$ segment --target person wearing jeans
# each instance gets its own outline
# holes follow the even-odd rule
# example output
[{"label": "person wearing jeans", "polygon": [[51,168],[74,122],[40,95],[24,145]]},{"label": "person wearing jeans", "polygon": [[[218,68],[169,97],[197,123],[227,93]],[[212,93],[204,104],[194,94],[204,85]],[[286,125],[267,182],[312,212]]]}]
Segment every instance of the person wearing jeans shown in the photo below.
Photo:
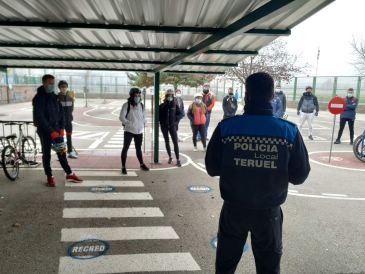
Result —
[{"label": "person wearing jeans", "polygon": [[137,88],[131,88],[129,93],[130,97],[129,97],[127,102],[123,104],[120,114],[119,118],[122,123],[124,127],[124,141],[123,148],[121,153],[121,157],[122,167],[121,173],[125,175],[127,174],[126,163],[128,151],[132,140],[134,139],[135,146],[136,150],[136,155],[139,162],[141,170],[145,171],[149,171],[149,168],[144,164],[142,150],[143,133],[144,129],[145,121],[145,113],[144,106],[141,102],[141,91]]},{"label": "person wearing jeans", "polygon": [[[215,104],[215,98],[214,94],[210,91],[210,85],[209,83],[205,83],[203,87],[203,94],[202,101],[205,105],[207,110],[206,114],[205,133],[205,137],[207,141],[208,139],[208,129],[210,124],[211,114],[213,108]],[[199,141],[201,138],[200,132],[197,137]]]},{"label": "person wearing jeans", "polygon": [[334,143],[335,144],[341,144],[341,139],[346,123],[348,123],[350,134],[350,145],[353,145],[354,137],[354,124],[356,116],[356,110],[358,103],[358,99],[353,95],[354,91],[353,88],[349,88],[347,92],[345,111],[340,114],[340,126],[337,139]]},{"label": "person wearing jeans", "polygon": [[52,187],[56,187],[56,181],[52,174],[51,163],[50,165],[51,157],[51,147],[55,150],[61,165],[66,175],[66,181],[78,183],[82,182],[82,179],[75,175],[72,171],[67,161],[64,141],[65,125],[63,108],[59,101],[58,97],[55,93],[55,76],[47,74],[42,77],[42,85],[37,89],[37,93],[33,99],[33,118],[34,124],[37,128],[37,133],[40,138],[43,153],[42,158],[43,166],[47,179],[47,186]]},{"label": "person wearing jeans", "polygon": [[206,132],[205,128],[206,120],[207,109],[205,105],[202,101],[202,95],[199,93],[194,96],[194,102],[189,106],[188,113],[187,115],[191,123],[191,127],[193,132],[193,139],[192,137],[194,147],[194,151],[198,151],[197,146],[197,136],[199,132],[203,146],[204,152],[206,149],[206,138],[205,134]]}]

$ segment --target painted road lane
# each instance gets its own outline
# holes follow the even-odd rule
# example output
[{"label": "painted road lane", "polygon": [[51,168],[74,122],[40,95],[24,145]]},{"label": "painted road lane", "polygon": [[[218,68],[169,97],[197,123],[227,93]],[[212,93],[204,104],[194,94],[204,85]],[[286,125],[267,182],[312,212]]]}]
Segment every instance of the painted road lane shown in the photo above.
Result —
[{"label": "painted road lane", "polygon": [[164,217],[164,215],[160,209],[156,207],[139,207],[117,208],[106,208],[63,208],[63,218],[126,218],[157,217]]},{"label": "painted road lane", "polygon": [[122,187],[144,187],[144,183],[141,181],[120,181],[100,180],[85,180],[80,184],[70,183],[66,182],[65,186],[70,187],[92,187],[103,186]]},{"label": "painted road lane", "polygon": [[152,196],[147,192],[126,192],[120,193],[122,192],[106,193],[100,193],[80,192],[65,192],[64,195],[64,200],[69,200],[67,201],[74,200],[153,200]]},{"label": "painted road lane", "polygon": [[169,239],[179,239],[179,237],[171,226],[147,226],[145,227],[118,227],[96,228],[68,228],[62,229],[61,234],[61,241],[68,242],[72,242],[79,241],[87,239],[97,239],[107,241],[130,240],[136,240]]},{"label": "painted road lane", "polygon": [[120,255],[109,255],[103,256],[90,260],[76,260],[70,257],[60,257],[59,274],[66,274],[85,273],[89,274],[94,273],[124,273],[128,272],[132,273],[139,272],[159,272],[182,271],[196,271],[201,270],[199,266],[193,258],[190,253],[155,253],[151,254],[142,254]]},{"label": "painted road lane", "polygon": [[111,170],[112,171],[104,170],[99,170],[101,171],[95,170],[80,170],[78,171],[77,172],[78,176],[83,177],[89,177],[87,176],[94,177],[98,176],[103,177],[124,177],[126,176],[135,177],[137,176],[136,172],[128,172],[128,174],[126,175],[122,175],[119,171]]}]

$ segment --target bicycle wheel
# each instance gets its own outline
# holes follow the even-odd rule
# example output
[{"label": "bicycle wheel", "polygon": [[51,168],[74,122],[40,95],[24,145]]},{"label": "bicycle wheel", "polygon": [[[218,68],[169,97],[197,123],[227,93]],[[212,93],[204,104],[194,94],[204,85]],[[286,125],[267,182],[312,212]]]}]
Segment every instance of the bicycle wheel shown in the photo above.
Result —
[{"label": "bicycle wheel", "polygon": [[5,175],[11,180],[13,181],[18,177],[19,173],[19,163],[16,154],[15,149],[11,146],[7,146],[3,149],[2,154],[2,164]]},{"label": "bicycle wheel", "polygon": [[24,137],[22,141],[22,157],[25,163],[28,164],[36,164],[36,154],[37,156],[36,144],[33,138],[29,136],[25,137]]},{"label": "bicycle wheel", "polygon": [[365,162],[365,135],[361,135],[356,138],[354,142],[353,149],[354,154],[356,157],[358,159],[363,162]]}]

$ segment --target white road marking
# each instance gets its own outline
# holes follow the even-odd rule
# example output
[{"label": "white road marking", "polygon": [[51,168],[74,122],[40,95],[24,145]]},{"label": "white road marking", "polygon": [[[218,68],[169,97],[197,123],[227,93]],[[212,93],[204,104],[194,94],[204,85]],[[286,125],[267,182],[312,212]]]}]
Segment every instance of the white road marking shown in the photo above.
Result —
[{"label": "white road marking", "polygon": [[109,134],[109,132],[107,132],[104,134],[98,139],[91,144],[88,148],[90,149],[94,149],[98,147]]},{"label": "white road marking", "polygon": [[347,195],[343,194],[337,194],[327,193],[323,193],[321,194],[325,196],[340,197],[347,197]]},{"label": "white road marking", "polygon": [[107,144],[103,146],[106,148],[118,148],[122,149],[122,145],[118,144],[120,145],[115,144],[111,144],[109,145]]},{"label": "white road marking", "polygon": [[203,168],[205,168],[205,165],[201,163],[196,163]]},{"label": "white road marking", "polygon": [[[331,168],[341,169],[345,170],[356,171],[365,172],[365,169],[350,168],[333,165],[328,164],[317,161],[311,158],[310,157],[310,162],[316,163],[316,164],[324,166]],[[313,151],[308,153],[310,156],[314,154],[323,153],[329,153],[329,151]],[[353,151],[333,151],[333,153],[353,153]]]},{"label": "white road marking", "polygon": [[147,192],[121,192],[103,193],[81,192],[65,192],[64,195],[64,200],[153,200],[152,196]]},{"label": "white road marking", "polygon": [[113,137],[111,138],[110,139],[110,140],[117,141],[122,141],[125,139],[121,137]]},{"label": "white road marking", "polygon": [[118,208],[106,208],[63,208],[63,218],[140,218],[149,217],[147,218],[154,217],[164,217],[164,215],[159,208],[155,207],[140,207]]},{"label": "white road marking", "polygon": [[159,226],[151,227],[148,226],[144,227],[117,227],[95,228],[77,228],[61,229],[61,241],[66,242],[74,242],[89,239],[91,234],[93,239],[97,239],[107,241],[132,240],[141,240],[164,239],[179,239],[179,237],[171,226]]},{"label": "white road marking", "polygon": [[360,198],[342,197],[325,196],[319,195],[304,194],[296,193],[289,193],[291,192],[287,193],[290,195],[304,197],[316,198],[327,199],[345,200],[352,201],[365,201],[365,198]]},{"label": "white road marking", "polygon": [[111,144],[119,144],[123,145],[124,141],[118,140],[119,141],[112,140],[110,140],[106,143]]},{"label": "white road marking", "polygon": [[102,274],[103,273],[114,273],[137,272],[158,272],[185,271],[196,271],[201,270],[199,266],[193,258],[190,253],[146,253],[144,254],[118,255],[110,255],[102,256],[89,260],[76,260],[70,257],[61,257],[59,265],[59,274],[66,274],[85,273],[89,274],[96,273]]},{"label": "white road marking", "polygon": [[296,190],[290,190],[289,188],[288,192],[294,193],[298,193],[298,191]]},{"label": "white road marking", "polygon": [[103,177],[107,176],[108,177],[114,176],[112,177],[122,177],[126,176],[135,177],[138,175],[134,172],[128,172],[128,174],[127,175],[123,175],[119,172],[121,171],[114,171],[92,170],[81,170],[77,172],[77,175],[86,177],[90,176],[91,177],[98,176]]},{"label": "white road marking", "polygon": [[145,184],[141,181],[116,181],[96,180],[86,180],[79,184],[71,183],[67,182],[66,181],[65,186],[70,187],[91,187],[104,186],[123,187],[143,187],[144,185]]}]

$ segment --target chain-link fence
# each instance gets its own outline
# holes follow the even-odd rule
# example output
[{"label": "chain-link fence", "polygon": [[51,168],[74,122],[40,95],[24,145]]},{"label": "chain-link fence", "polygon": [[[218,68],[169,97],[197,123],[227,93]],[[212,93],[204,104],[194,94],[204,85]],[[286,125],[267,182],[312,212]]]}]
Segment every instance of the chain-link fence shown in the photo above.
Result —
[{"label": "chain-link fence", "polygon": [[[69,83],[69,88],[75,91],[77,97],[100,98],[104,99],[111,98],[125,98],[128,94],[131,85],[125,72],[76,71],[67,70],[14,69],[8,69],[8,74],[4,71],[0,71],[0,104],[17,102],[30,101],[41,82],[42,75],[49,73],[55,75],[56,81],[65,80]],[[321,103],[327,103],[334,95],[345,96],[348,88],[353,88],[360,105],[365,105],[365,81],[364,77],[354,76],[330,76],[326,77],[320,76],[318,77],[295,77],[289,83],[283,82],[281,84],[282,88],[286,95],[289,102],[298,102],[306,86],[312,86],[315,93]],[[237,80],[218,77],[210,83],[212,91],[216,94],[218,100],[220,100],[227,94],[228,88],[232,87],[241,99],[244,94],[244,86]],[[179,86],[184,96],[192,97],[196,93],[201,91],[203,87],[193,87]],[[161,84],[161,92],[174,86]]]}]

